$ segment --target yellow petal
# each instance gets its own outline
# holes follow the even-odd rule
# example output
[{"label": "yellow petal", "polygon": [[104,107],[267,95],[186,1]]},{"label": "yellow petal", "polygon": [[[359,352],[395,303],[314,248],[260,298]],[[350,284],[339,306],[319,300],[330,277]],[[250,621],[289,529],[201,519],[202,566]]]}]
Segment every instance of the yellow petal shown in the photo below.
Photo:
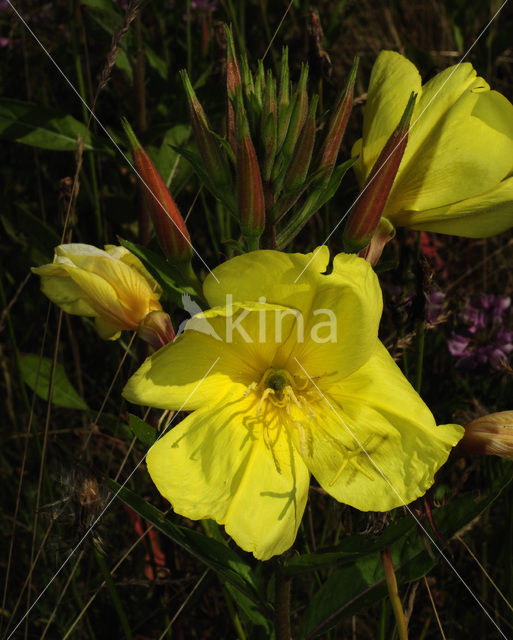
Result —
[{"label": "yellow petal", "polygon": [[[276,337],[276,325],[274,311],[282,308],[269,305],[241,306],[234,303],[231,316],[226,308],[216,308],[195,316],[188,322],[185,332],[147,359],[126,385],[122,395],[132,402],[165,409],[180,409],[191,410],[216,400],[230,392],[237,397],[243,396],[251,383],[257,383],[270,366],[284,367],[284,363],[278,353],[280,342]],[[284,341],[291,331],[295,319],[295,315],[286,315],[280,327]]]},{"label": "yellow petal", "polygon": [[363,259],[351,254],[339,254],[334,258],[332,274],[325,276],[320,276],[315,283],[313,304],[309,314],[305,319],[305,340],[294,344],[287,367],[303,378],[305,373],[300,370],[302,365],[312,377],[330,374],[330,380],[344,378],[357,369],[368,360],[375,348],[382,309],[382,295],[378,279],[369,264]]},{"label": "yellow petal", "polygon": [[[496,92],[467,90],[453,105],[443,120],[437,123],[419,146],[417,142],[417,131],[414,127],[397,177],[383,213],[395,224],[395,212],[407,209],[421,210],[434,208],[475,196],[494,188],[510,171],[513,165],[513,106],[502,96]],[[424,117],[430,118],[431,106],[419,117],[418,126],[422,124]]]},{"label": "yellow petal", "polygon": [[314,411],[316,415],[311,448],[303,451],[303,459],[323,488],[338,500],[362,510],[384,511],[410,502],[425,493],[433,482],[434,474],[446,460],[451,449],[463,435],[463,428],[457,425],[436,425],[431,413],[408,382],[380,342],[375,353],[368,363],[341,383],[330,388]]},{"label": "yellow petal", "polygon": [[121,334],[119,326],[110,322],[101,317],[95,317],[95,327],[98,334],[102,339],[109,340],[115,340],[119,338]]},{"label": "yellow petal", "polygon": [[344,377],[363,364],[373,351],[377,337],[377,331],[382,309],[382,296],[377,277],[366,261],[353,255],[341,254],[335,257],[331,274],[323,275],[329,255],[325,246],[310,255],[290,254],[273,251],[256,251],[233,259],[218,267],[214,273],[220,284],[210,275],[205,282],[204,291],[210,302],[224,304],[228,294],[237,302],[264,300],[290,308],[290,314],[298,310],[298,320],[287,342],[280,348],[277,366],[289,368],[300,374],[295,359],[305,364],[315,377],[329,373]]},{"label": "yellow petal", "polygon": [[363,148],[359,162],[362,168],[360,173],[366,178],[389,137],[398,125],[412,91],[420,94],[421,88],[421,80],[418,70],[409,60],[394,51],[382,51],[378,56],[372,70],[364,113],[363,134]]},{"label": "yellow petal", "polygon": [[107,254],[116,260],[118,260],[137,271],[147,282],[151,290],[157,298],[160,298],[162,292],[161,288],[144,266],[137,256],[136,256],[124,247],[116,245],[105,245],[105,249]]},{"label": "yellow petal", "polygon": [[134,323],[132,319],[125,315],[125,311],[119,301],[116,290],[103,278],[90,271],[75,267],[68,267],[67,273],[77,286],[82,290],[90,305],[96,312],[96,314],[116,325],[121,329],[126,328],[137,329],[138,323]]},{"label": "yellow petal", "polygon": [[32,272],[41,276],[41,290],[50,300],[61,307],[65,312],[76,315],[93,317],[98,314],[91,306],[88,301],[86,296],[82,290],[69,276],[67,272],[67,267],[54,264],[47,264],[36,268],[32,268]]},{"label": "yellow petal", "polygon": [[226,530],[239,546],[262,560],[283,552],[292,545],[304,510],[308,492],[309,474],[283,429],[270,450],[263,438],[261,425],[256,417],[256,403],[247,398],[242,398],[237,401],[223,399],[216,405],[211,405],[195,411],[151,448],[147,457],[148,470],[160,493],[169,500],[177,513],[192,519],[211,518],[226,526]]},{"label": "yellow petal", "polygon": [[395,225],[415,229],[468,237],[480,238],[487,237],[500,233],[513,226],[513,178],[508,178],[502,182],[495,188],[478,196],[445,206],[421,211],[400,211],[392,216]]},{"label": "yellow petal", "polygon": [[270,250],[256,251],[236,257],[220,265],[205,280],[203,289],[206,298],[212,306],[226,306],[226,295],[231,295],[234,302],[263,301],[297,309],[307,313],[312,305],[315,285],[318,281],[321,273],[325,271],[329,260],[329,250],[325,245],[308,254],[291,254]]},{"label": "yellow petal", "polygon": [[420,149],[425,147],[428,139],[444,120],[446,116],[452,109],[462,95],[476,91],[489,90],[487,83],[481,78],[476,78],[477,74],[470,63],[465,63],[458,65],[452,66],[439,73],[422,86],[412,117],[408,142],[403,159],[403,168]]}]

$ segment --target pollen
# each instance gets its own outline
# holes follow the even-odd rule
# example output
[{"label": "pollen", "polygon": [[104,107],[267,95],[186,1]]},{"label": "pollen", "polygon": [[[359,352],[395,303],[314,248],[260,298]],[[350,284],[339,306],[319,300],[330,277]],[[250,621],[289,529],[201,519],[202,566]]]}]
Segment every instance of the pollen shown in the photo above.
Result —
[{"label": "pollen", "polygon": [[254,392],[258,401],[256,412],[256,419],[262,424],[262,435],[266,445],[274,455],[273,447],[278,437],[278,432],[283,428],[289,432],[295,432],[301,453],[305,455],[311,454],[313,440],[312,436],[311,425],[316,416],[312,405],[318,398],[314,397],[315,391],[309,380],[293,375],[285,369],[271,367],[265,371],[258,382],[254,382],[246,388],[245,397]]}]

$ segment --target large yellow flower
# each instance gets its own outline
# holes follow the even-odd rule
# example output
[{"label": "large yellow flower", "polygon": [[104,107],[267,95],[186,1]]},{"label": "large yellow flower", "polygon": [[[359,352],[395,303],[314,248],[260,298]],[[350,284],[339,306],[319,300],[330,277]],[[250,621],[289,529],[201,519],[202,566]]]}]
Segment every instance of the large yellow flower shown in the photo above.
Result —
[{"label": "large yellow flower", "polygon": [[94,317],[96,329],[103,339],[115,339],[119,337],[121,330],[136,330],[149,313],[163,310],[158,300],[161,290],[137,257],[123,247],[107,245],[104,251],[90,245],[78,243],[70,243],[55,247],[54,263],[32,268],[33,272],[41,276],[41,289],[47,297],[69,314]]},{"label": "large yellow flower", "polygon": [[363,137],[354,146],[353,155],[360,154],[354,167],[361,185],[365,181],[387,140],[399,122],[412,91],[418,94],[406,149],[383,214],[393,225],[468,237],[485,237],[501,232],[513,225],[513,105],[503,96],[490,88],[469,63],[451,67],[438,74],[424,85],[415,66],[400,54],[385,50],[378,56],[372,71],[364,114]]},{"label": "large yellow flower", "polygon": [[311,472],[326,491],[340,501],[363,510],[387,510],[417,498],[433,483],[433,476],[464,431],[457,425],[436,426],[431,413],[400,371],[376,335],[383,305],[378,279],[366,261],[353,255],[336,255],[332,273],[324,276],[330,256],[325,246],[310,255],[257,251],[234,258],[218,267],[205,281],[204,294],[213,308],[190,319],[182,336],[147,359],[122,392],[129,401],[165,409],[182,409],[193,412],[152,446],[146,459],[151,477],[177,513],[193,519],[211,518],[222,524],[240,547],[265,560],[288,549],[294,541],[306,503]]}]

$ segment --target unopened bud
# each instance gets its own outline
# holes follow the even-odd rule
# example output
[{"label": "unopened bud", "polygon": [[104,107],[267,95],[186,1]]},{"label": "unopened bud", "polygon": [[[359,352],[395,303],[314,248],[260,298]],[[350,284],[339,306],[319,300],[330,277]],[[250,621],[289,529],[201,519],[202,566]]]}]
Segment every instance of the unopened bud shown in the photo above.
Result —
[{"label": "unopened bud", "polygon": [[318,96],[314,95],[312,99],[308,114],[300,135],[295,145],[293,154],[285,175],[284,186],[285,190],[293,190],[303,185],[305,181],[309,168],[315,141],[316,123],[316,111],[318,100]]},{"label": "unopened bud", "polygon": [[290,158],[294,149],[308,113],[308,97],[306,87],[308,76],[308,65],[302,66],[300,77],[294,97],[293,106],[287,131],[282,150],[285,159]]},{"label": "unopened bud", "polygon": [[373,167],[351,212],[344,231],[343,241],[345,250],[349,252],[357,252],[367,246],[376,230],[402,159],[407,142],[410,119],[415,105],[416,94],[412,93],[400,122],[386,143]]},{"label": "unopened bud", "polygon": [[278,103],[278,119],[277,142],[278,149],[281,148],[287,133],[292,110],[292,105],[290,102],[290,84],[288,60],[288,49],[284,46],[282,53],[280,79],[280,85]]},{"label": "unopened bud", "polygon": [[235,117],[232,102],[235,98],[237,87],[241,87],[241,74],[236,54],[231,27],[225,25],[225,29],[227,49],[226,76],[227,98],[226,127],[226,133],[228,141],[235,155],[236,149],[235,122]]},{"label": "unopened bud", "polygon": [[242,95],[240,90],[237,95],[236,106],[236,121],[237,143],[236,166],[237,200],[237,207],[239,215],[242,233],[249,243],[253,249],[258,244],[257,240],[263,231],[265,223],[265,205],[261,174],[255,150],[250,134],[247,118],[242,100]]},{"label": "unopened bud", "polygon": [[310,164],[315,141],[316,123],[315,118],[318,96],[314,95],[311,102],[309,112],[303,128],[295,147],[291,160],[286,172],[284,182],[284,195],[277,201],[274,211],[275,220],[280,220],[285,213],[295,204],[304,191],[305,184]]},{"label": "unopened bud", "polygon": [[358,65],[358,58],[355,58],[345,87],[339,99],[339,101],[332,115],[323,145],[320,154],[319,168],[323,169],[323,176],[324,180],[329,179],[335,166],[343,137],[352,108],[354,88]]},{"label": "unopened bud", "polygon": [[184,86],[188,102],[190,118],[196,141],[201,154],[201,158],[212,182],[219,186],[223,186],[229,183],[228,168],[220,152],[217,140],[210,129],[205,113],[195,93],[186,71],[182,70],[180,73]]},{"label": "unopened bud", "polygon": [[157,238],[166,256],[174,263],[184,263],[191,261],[193,251],[188,231],[184,221],[168,189],[149,156],[140,144],[127,120],[123,118],[122,123],[131,146],[136,167],[140,178],[143,184],[143,194],[145,205],[150,215],[156,232]]},{"label": "unopened bud", "polygon": [[175,335],[171,320],[168,314],[163,311],[154,311],[146,315],[146,316],[140,324],[137,332],[139,337],[151,345],[156,351],[166,344],[174,340]]},{"label": "unopened bud", "polygon": [[483,416],[472,421],[464,426],[465,434],[458,444],[457,451],[464,453],[476,455],[496,455],[506,458],[513,459],[513,411],[504,411]]},{"label": "unopened bud", "polygon": [[268,71],[263,99],[262,111],[260,128],[263,147],[262,170],[262,177],[266,182],[270,179],[271,174],[277,147],[277,114],[276,91],[276,82],[270,71]]}]

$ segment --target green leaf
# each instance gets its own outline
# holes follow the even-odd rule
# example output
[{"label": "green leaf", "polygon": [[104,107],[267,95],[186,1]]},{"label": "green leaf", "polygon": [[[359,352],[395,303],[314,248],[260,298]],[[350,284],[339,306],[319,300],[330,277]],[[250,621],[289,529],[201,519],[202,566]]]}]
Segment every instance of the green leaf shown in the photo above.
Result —
[{"label": "green leaf", "polygon": [[[169,187],[177,170],[181,157],[175,148],[185,144],[190,135],[191,129],[190,125],[179,124],[168,129],[165,134],[161,145],[159,149],[152,152],[153,148],[148,150],[156,166],[159,173],[167,186]],[[172,195],[176,195],[175,189]]]},{"label": "green leaf", "polygon": [[91,8],[98,9],[108,12],[117,13],[113,9],[114,5],[115,6],[112,0],[81,0],[81,4],[85,5]]},{"label": "green leaf", "polygon": [[[347,563],[347,551],[360,545],[355,539],[362,536],[351,536],[340,546],[339,555],[332,552],[323,559],[333,562],[345,562],[342,567],[334,571],[317,591],[303,614],[298,638],[304,640],[324,634],[341,619],[354,615],[359,611],[386,596],[387,592],[379,549],[390,546],[397,581],[399,585],[419,579],[424,576],[437,564],[442,561],[439,550],[444,546],[424,519],[422,523],[432,540],[424,533],[420,531],[416,521],[411,516],[394,522],[375,542],[364,542],[360,551],[365,554]],[[500,461],[502,471],[491,485],[488,492],[475,492],[457,499],[433,511],[435,524],[444,538],[449,539],[480,515],[500,494],[513,479],[513,468]],[[311,554],[310,559],[313,568],[320,566],[320,554]],[[395,536],[402,529],[401,536]],[[386,539],[387,545],[382,544]]]},{"label": "green leaf", "polygon": [[270,614],[271,610],[270,606],[261,596],[262,590],[255,578],[251,566],[226,544],[208,537],[196,531],[174,524],[158,509],[127,488],[120,485],[112,479],[107,478],[106,482],[116,494],[117,497],[130,507],[162,533],[214,571],[223,579],[227,581],[248,598],[265,614]]},{"label": "green leaf", "polygon": [[277,244],[279,248],[283,248],[296,236],[311,217],[329,200],[335,195],[346,172],[355,162],[357,158],[351,158],[335,168],[327,184],[314,187],[303,205],[297,211],[283,230],[277,235]]},{"label": "green leaf", "polygon": [[157,437],[156,430],[143,420],[133,414],[129,414],[129,426],[136,438],[141,442],[148,447],[151,447],[154,443]]},{"label": "green leaf", "polygon": [[[36,386],[37,373],[40,359],[38,355],[34,354],[26,354],[20,358],[21,373],[24,381],[38,396],[44,400],[48,400],[49,385],[52,362],[49,358],[41,358],[41,362]],[[55,369],[52,402],[56,406],[68,408],[86,410],[88,407],[71,384],[66,375],[64,368],[61,364],[57,363]]]},{"label": "green leaf", "polygon": [[13,140],[23,144],[45,149],[63,151],[76,151],[78,135],[85,139],[84,149],[88,151],[93,150],[91,142],[91,133],[87,131],[85,125],[69,115],[64,115],[41,106],[18,100],[3,98],[0,101],[0,137],[4,139]]},{"label": "green leaf", "polygon": [[182,147],[176,149],[190,164],[198,176],[200,182],[219,200],[225,205],[232,214],[236,215],[237,211],[234,191],[230,185],[219,185],[214,182],[204,167],[204,163],[199,153]]},{"label": "green leaf", "polygon": [[148,63],[161,77],[162,79],[166,80],[168,75],[168,70],[165,60],[153,51],[146,42],[144,49]]},{"label": "green leaf", "polygon": [[403,518],[388,526],[386,530],[378,537],[360,535],[348,536],[338,546],[320,552],[300,555],[284,561],[282,569],[283,573],[291,576],[310,571],[315,571],[337,565],[349,564],[362,557],[384,549],[402,537],[411,533],[415,527],[415,522],[410,518]]},{"label": "green leaf", "polygon": [[122,238],[119,238],[120,244],[130,251],[140,259],[153,277],[160,285],[166,294],[181,308],[183,308],[182,295],[188,295],[197,299],[197,294],[180,273],[178,269],[165,260],[165,259],[149,249],[135,244]]}]

